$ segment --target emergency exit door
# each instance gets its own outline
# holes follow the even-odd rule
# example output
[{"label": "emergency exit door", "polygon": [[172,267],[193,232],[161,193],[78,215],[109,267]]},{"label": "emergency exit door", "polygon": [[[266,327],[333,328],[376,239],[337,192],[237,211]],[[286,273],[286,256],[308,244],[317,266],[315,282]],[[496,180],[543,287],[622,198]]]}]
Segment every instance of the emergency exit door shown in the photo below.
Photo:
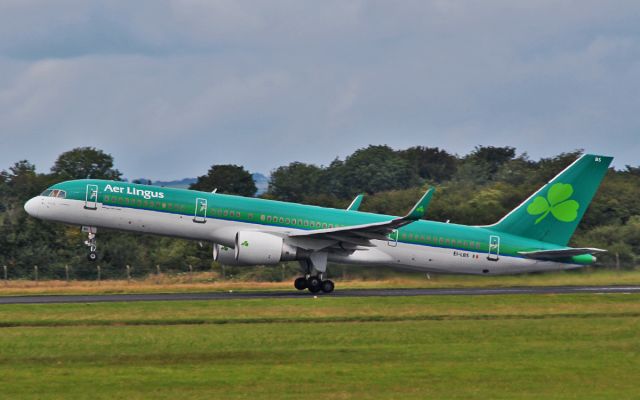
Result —
[{"label": "emergency exit door", "polygon": [[495,235],[491,235],[489,241],[489,247],[488,252],[487,259],[491,261],[498,261],[499,257],[500,247],[500,237]]},{"label": "emergency exit door", "polygon": [[197,223],[206,223],[207,211],[207,200],[202,198],[196,198],[194,217],[193,221]]}]

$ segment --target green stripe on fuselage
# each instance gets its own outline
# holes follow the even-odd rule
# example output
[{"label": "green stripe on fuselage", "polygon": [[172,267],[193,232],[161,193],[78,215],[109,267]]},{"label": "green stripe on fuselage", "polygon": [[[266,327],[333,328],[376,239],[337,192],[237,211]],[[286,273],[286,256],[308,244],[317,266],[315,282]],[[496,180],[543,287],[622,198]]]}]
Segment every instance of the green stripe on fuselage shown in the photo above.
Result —
[{"label": "green stripe on fuselage", "polygon": [[[207,200],[207,218],[241,222],[269,226],[286,227],[305,230],[324,229],[331,227],[359,225],[390,220],[397,217],[386,215],[322,207],[255,198],[251,198],[181,189],[158,187],[121,182],[98,180],[76,180],[56,184],[50,188],[65,190],[67,198],[86,201],[87,185],[98,185],[98,202],[108,206],[115,206],[192,216],[196,215],[196,202],[198,198]],[[420,220],[399,229],[397,242],[484,253],[488,252],[490,235],[500,236],[500,256],[520,257],[518,251],[526,251],[561,248],[559,246],[494,231],[488,228]]]}]

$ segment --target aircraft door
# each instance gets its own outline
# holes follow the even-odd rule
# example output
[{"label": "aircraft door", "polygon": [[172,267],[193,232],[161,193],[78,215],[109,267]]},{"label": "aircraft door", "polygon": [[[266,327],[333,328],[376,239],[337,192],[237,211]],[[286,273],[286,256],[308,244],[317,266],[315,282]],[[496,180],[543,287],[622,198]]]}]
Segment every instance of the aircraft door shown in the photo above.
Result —
[{"label": "aircraft door", "polygon": [[88,184],[86,187],[86,191],[85,204],[84,208],[87,209],[91,210],[95,210],[97,209],[98,197],[98,186],[93,184]]},{"label": "aircraft door", "polygon": [[489,250],[488,252],[487,259],[491,261],[498,261],[499,257],[500,245],[500,237],[495,235],[491,235],[489,241]]},{"label": "aircraft door", "polygon": [[398,230],[393,230],[388,236],[388,245],[394,247],[398,246],[397,245],[398,237]]},{"label": "aircraft door", "polygon": [[194,218],[193,221],[197,223],[206,223],[207,211],[207,199],[200,198],[196,198]]}]

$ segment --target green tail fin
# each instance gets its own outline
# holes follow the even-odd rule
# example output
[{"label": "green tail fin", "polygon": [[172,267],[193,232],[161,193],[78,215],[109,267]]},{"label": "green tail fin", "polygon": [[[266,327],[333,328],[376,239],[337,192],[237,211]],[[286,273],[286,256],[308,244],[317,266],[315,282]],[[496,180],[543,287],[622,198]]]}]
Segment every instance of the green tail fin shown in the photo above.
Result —
[{"label": "green tail fin", "polygon": [[613,157],[585,154],[560,173],[516,208],[495,224],[488,227],[495,230],[559,245],[566,246],[583,216],[608,169]]}]

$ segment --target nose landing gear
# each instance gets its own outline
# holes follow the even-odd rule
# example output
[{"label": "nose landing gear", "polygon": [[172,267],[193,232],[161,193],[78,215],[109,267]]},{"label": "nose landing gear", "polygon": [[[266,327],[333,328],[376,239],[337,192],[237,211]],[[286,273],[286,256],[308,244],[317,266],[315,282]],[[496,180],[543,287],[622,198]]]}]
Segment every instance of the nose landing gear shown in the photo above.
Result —
[{"label": "nose landing gear", "polygon": [[87,256],[87,259],[92,262],[97,261],[98,255],[96,251],[97,247],[96,239],[97,229],[96,227],[89,227],[83,226],[82,231],[88,233],[88,240],[85,241],[84,244],[89,247],[89,252]]}]

